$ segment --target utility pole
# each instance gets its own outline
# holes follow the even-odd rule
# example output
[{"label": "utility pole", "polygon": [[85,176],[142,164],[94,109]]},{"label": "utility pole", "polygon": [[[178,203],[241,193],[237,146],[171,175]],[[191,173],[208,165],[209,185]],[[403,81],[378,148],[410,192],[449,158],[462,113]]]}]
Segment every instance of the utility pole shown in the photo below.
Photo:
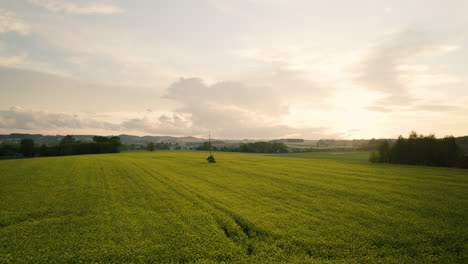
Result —
[{"label": "utility pole", "polygon": [[214,157],[212,155],[211,137],[211,133],[209,130],[209,149],[210,155],[207,159],[209,163],[216,163],[216,161]]},{"label": "utility pole", "polygon": [[211,143],[210,134],[210,130],[209,132],[209,145],[210,157],[212,155],[211,148]]}]

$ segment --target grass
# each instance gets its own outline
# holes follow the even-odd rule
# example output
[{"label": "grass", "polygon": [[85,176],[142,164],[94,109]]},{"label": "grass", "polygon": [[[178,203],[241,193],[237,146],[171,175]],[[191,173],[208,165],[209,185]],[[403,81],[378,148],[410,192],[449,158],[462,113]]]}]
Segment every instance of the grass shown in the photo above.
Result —
[{"label": "grass", "polygon": [[270,156],[275,156],[295,158],[318,159],[332,160],[352,162],[355,163],[368,164],[369,152],[363,151],[359,151],[351,152],[345,151],[347,152],[299,152],[295,153],[277,154],[273,154]]},{"label": "grass", "polygon": [[206,163],[206,152],[136,152],[129,153],[92,155],[0,161],[0,263],[120,263],[124,262],[145,263],[215,263],[219,262],[262,263],[466,263],[468,235],[467,228],[468,204],[467,199],[468,171],[459,169],[371,164],[356,160],[325,158],[293,158],[215,153],[217,164]]}]

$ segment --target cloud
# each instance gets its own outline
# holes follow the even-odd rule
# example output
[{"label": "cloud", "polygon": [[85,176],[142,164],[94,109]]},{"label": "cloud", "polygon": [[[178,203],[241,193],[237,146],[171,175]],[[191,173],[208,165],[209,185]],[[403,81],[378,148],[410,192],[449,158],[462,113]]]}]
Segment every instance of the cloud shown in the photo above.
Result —
[{"label": "cloud", "polygon": [[401,104],[400,106],[392,105],[389,106],[380,104],[381,105],[373,105],[365,108],[371,111],[378,112],[383,112],[404,111],[408,111],[415,112],[413,111],[436,112],[443,112],[463,110],[463,107],[456,105],[439,104],[427,103],[412,105],[408,104]]},{"label": "cloud", "polygon": [[389,95],[375,101],[376,104],[380,106],[407,106],[412,104],[417,101],[418,101],[418,99],[413,97],[408,94],[401,95],[397,94],[395,95]]},{"label": "cloud", "polygon": [[71,77],[71,74],[66,71],[59,69],[48,63],[40,61],[33,60],[29,58],[27,54],[24,53],[20,55],[6,56],[0,56],[0,67],[25,70],[44,73],[64,77]]},{"label": "cloud", "polygon": [[172,118],[162,115],[158,118],[154,118],[149,116],[144,116],[140,118],[125,118],[121,121],[117,121],[111,122],[107,121],[110,115],[96,115],[88,113],[65,113],[35,110],[22,108],[17,106],[6,110],[0,110],[0,131],[27,131],[30,133],[35,133],[39,132],[50,133],[49,131],[69,131],[72,133],[79,133],[83,131],[99,131],[111,134],[127,133],[148,134],[173,135],[199,135],[205,132],[197,131],[189,126],[186,120],[175,114]]},{"label": "cloud", "polygon": [[415,65],[410,63],[419,58],[441,55],[456,50],[457,46],[450,44],[445,41],[443,36],[438,36],[425,32],[408,29],[387,35],[371,45],[364,59],[360,61],[355,69],[356,76],[353,81],[358,85],[387,95],[385,99],[377,102],[378,104],[393,105],[411,104],[416,99],[410,95],[410,91],[413,86],[430,83],[427,79],[438,79],[438,84],[451,83],[456,82],[457,78],[437,73],[430,72],[430,68],[425,65]]},{"label": "cloud", "polygon": [[417,105],[412,107],[411,110],[416,111],[439,112],[454,111],[462,109],[461,107],[454,105],[434,104],[420,104],[422,105]]},{"label": "cloud", "polygon": [[[144,134],[205,136],[209,130],[219,138],[239,138],[262,139],[290,137],[318,138],[329,137],[328,129],[324,127],[313,127],[297,128],[286,125],[281,122],[281,117],[287,114],[287,108],[282,102],[281,97],[264,87],[251,86],[239,82],[225,81],[208,85],[198,78],[179,79],[167,88],[164,98],[172,100],[175,106],[170,114],[162,114],[151,111],[140,112],[137,117],[122,117],[110,123],[108,117],[91,116],[83,113],[79,115],[41,111],[25,110],[21,108],[12,108],[8,110],[0,111],[0,128],[7,129],[18,129],[42,131],[52,129],[67,128],[76,130],[91,129],[98,129],[110,131],[111,133],[115,131]],[[74,101],[81,99],[71,95]],[[42,83],[47,83],[46,77]]]},{"label": "cloud", "polygon": [[90,82],[95,82],[144,86],[150,86],[160,85],[163,89],[180,76],[189,75],[201,75],[201,70],[189,69],[190,61],[195,60],[194,56],[179,48],[177,44],[171,43],[158,37],[158,34],[148,34],[143,27],[134,27],[130,24],[117,27],[111,23],[95,23],[87,19],[80,18],[76,19],[70,19],[65,16],[55,16],[47,15],[48,19],[37,19],[34,29],[35,35],[46,43],[54,58],[60,61],[61,65],[70,69],[78,77]]},{"label": "cloud", "polygon": [[178,115],[188,117],[190,124],[186,122],[184,127],[194,133],[205,132],[209,130],[224,137],[266,137],[277,136],[286,132],[284,127],[277,124],[277,117],[287,113],[287,108],[282,104],[281,97],[272,90],[265,87],[256,87],[237,82],[228,81],[218,82],[211,85],[207,85],[199,78],[183,78],[169,86],[164,97],[175,101],[183,105],[175,110]]},{"label": "cloud", "polygon": [[122,123],[123,128],[129,130],[153,134],[182,136],[187,135],[205,137],[209,130],[216,138],[245,139],[265,139],[291,137],[320,138],[330,137],[329,129],[320,127],[316,128],[297,128],[272,122],[268,122],[259,117],[246,112],[230,109],[217,109],[201,107],[192,110],[191,114],[186,114],[185,116],[181,113],[174,114],[172,118],[165,115],[155,118],[146,117],[130,119]]},{"label": "cloud", "polygon": [[14,13],[4,10],[0,9],[0,34],[3,33],[13,32],[17,33],[21,35],[27,35],[30,33],[31,29],[30,25],[29,25],[19,18]]},{"label": "cloud", "polygon": [[287,113],[287,107],[283,104],[280,96],[273,90],[265,86],[250,86],[240,82],[228,81],[218,82],[211,85],[207,85],[199,78],[183,78],[174,83],[168,88],[164,97],[181,102],[185,106],[179,111],[184,111],[190,108],[200,105],[208,105],[211,107],[222,106],[224,109],[237,107],[261,113],[265,115],[276,116]]},{"label": "cloud", "polygon": [[[169,86],[164,97],[175,101],[182,105],[173,111],[185,121],[182,126],[187,131],[194,133],[205,133],[209,130],[219,137],[226,138],[271,138],[293,136],[301,136],[309,138],[319,135],[323,136],[326,132],[326,128],[295,128],[282,124],[279,117],[288,114],[287,107],[284,103],[284,98],[276,90],[266,86],[252,86],[240,82],[224,81],[208,85],[198,78],[181,79]],[[145,124],[144,120],[140,120],[140,124]],[[287,87],[283,91],[288,92]]]},{"label": "cloud", "polygon": [[118,126],[110,123],[80,117],[79,115],[62,113],[52,113],[45,111],[37,111],[27,110],[20,107],[13,107],[8,110],[0,110],[0,128],[28,130],[43,130],[61,128],[59,129],[68,128],[75,129],[92,128],[96,128],[110,130],[118,129]]},{"label": "cloud", "polygon": [[145,133],[165,135],[175,135],[179,136],[186,135],[199,135],[204,132],[191,127],[191,121],[177,114],[173,114],[171,118],[165,115],[162,115],[157,118],[145,116],[140,118],[134,118],[126,120],[121,124],[122,128],[133,131],[137,131]]},{"label": "cloud", "polygon": [[[136,85],[129,86],[123,85],[108,85],[100,83],[93,83],[85,82],[76,78],[58,74],[44,73],[47,65],[35,64],[31,65],[25,62],[15,62],[19,65],[6,64],[10,67],[1,67],[7,63],[0,56],[0,94],[8,96],[0,96],[0,105],[5,106],[20,105],[35,109],[45,109],[53,111],[64,111],[83,112],[87,111],[102,112],[113,112],[118,111],[127,112],[134,112],[142,109],[151,108],[157,112],[172,106],[168,100],[160,99],[161,92],[153,88],[143,87]],[[26,66],[30,66],[35,70],[25,70]],[[51,71],[54,72],[52,67]]]},{"label": "cloud", "polygon": [[[125,132],[141,134],[152,134],[181,136],[185,135],[200,136],[204,136],[209,130],[219,138],[268,138],[283,137],[286,135],[304,135],[300,133],[307,131],[308,136],[324,135],[325,129],[320,128],[300,130],[286,126],[265,123],[251,116],[241,115],[236,111],[233,112],[229,111],[213,112],[207,115],[205,110],[200,107],[199,111],[194,111],[193,116],[174,114],[170,117],[166,115],[160,115],[159,117],[149,116],[144,116],[140,118],[132,118],[124,120],[121,122],[109,122],[102,120],[105,118],[95,118],[88,114],[83,113],[79,114],[60,113],[45,111],[38,111],[27,109],[20,107],[13,107],[7,110],[0,110],[0,130],[17,130],[34,132],[45,131],[75,131],[72,133],[78,133],[84,130],[95,130],[106,131],[110,134],[121,133]],[[201,112],[204,116],[203,120],[198,119]]]},{"label": "cloud", "polygon": [[112,14],[125,12],[122,8],[110,2],[92,1],[79,5],[71,1],[63,0],[28,0],[32,3],[45,8],[49,10],[54,12],[58,12],[62,11],[66,13],[79,14]]},{"label": "cloud", "polygon": [[312,80],[316,83],[335,83],[349,77],[345,70],[354,59],[355,54],[348,54],[344,52],[320,52],[314,49],[299,45],[290,45],[286,44],[278,47],[279,44],[274,44],[268,43],[268,48],[254,48],[240,49],[233,52],[241,58],[263,64],[265,68],[273,68],[280,72],[294,73],[295,77],[305,80]]}]

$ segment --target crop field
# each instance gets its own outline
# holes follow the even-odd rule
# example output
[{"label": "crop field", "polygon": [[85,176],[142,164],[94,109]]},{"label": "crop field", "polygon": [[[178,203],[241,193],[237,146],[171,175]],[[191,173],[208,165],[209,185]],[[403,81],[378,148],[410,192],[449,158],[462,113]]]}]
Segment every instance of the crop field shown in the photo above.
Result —
[{"label": "crop field", "polygon": [[341,154],[288,154],[284,156],[245,155],[226,153],[215,153],[218,164],[208,164],[205,159],[208,154],[201,152],[173,152],[167,151],[73,156],[0,161],[0,263],[216,263],[220,262],[251,263],[466,263],[468,236],[468,170],[444,168],[372,164],[365,162],[368,156],[361,153]]},{"label": "crop field", "polygon": [[356,151],[354,152],[348,151],[344,152],[299,152],[295,153],[277,154],[272,154],[269,156],[276,156],[294,158],[318,159],[333,160],[340,161],[344,161],[356,163],[366,164],[370,165],[368,161],[369,156],[369,152],[361,151]]}]

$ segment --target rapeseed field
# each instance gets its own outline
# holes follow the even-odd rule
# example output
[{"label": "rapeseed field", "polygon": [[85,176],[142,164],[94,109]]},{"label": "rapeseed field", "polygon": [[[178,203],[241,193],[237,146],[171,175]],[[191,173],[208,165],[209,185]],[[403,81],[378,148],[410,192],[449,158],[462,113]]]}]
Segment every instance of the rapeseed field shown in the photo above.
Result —
[{"label": "rapeseed field", "polygon": [[321,155],[303,158],[215,153],[217,164],[206,163],[206,152],[172,152],[168,151],[89,155],[0,161],[0,263],[287,263],[462,263],[467,260],[468,222],[468,171],[460,169],[372,164],[358,158],[362,156],[342,158],[337,154],[335,159]]}]

